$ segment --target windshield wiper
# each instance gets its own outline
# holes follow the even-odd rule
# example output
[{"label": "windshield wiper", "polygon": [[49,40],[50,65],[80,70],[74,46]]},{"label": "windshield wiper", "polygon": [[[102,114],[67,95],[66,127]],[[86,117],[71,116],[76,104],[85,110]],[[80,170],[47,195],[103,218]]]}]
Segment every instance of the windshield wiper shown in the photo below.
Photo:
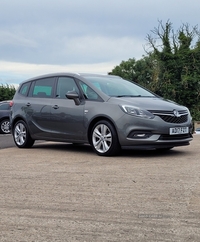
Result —
[{"label": "windshield wiper", "polygon": [[119,95],[115,97],[120,97],[118,98],[123,97],[141,97],[141,95]]}]

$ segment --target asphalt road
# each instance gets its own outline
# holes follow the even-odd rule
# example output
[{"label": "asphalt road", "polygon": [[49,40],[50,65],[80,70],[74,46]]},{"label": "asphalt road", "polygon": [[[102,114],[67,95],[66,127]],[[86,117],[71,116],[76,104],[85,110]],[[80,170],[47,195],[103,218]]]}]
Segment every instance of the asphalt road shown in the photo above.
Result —
[{"label": "asphalt road", "polygon": [[200,135],[196,135],[190,146],[175,148],[167,153],[126,151],[117,157],[98,157],[89,146],[75,146],[68,144],[48,142],[35,144],[32,149],[19,149],[15,147],[0,149],[0,242],[51,242],[56,241],[107,242],[146,241],[150,242],[161,241],[187,242],[200,241]]},{"label": "asphalt road", "polygon": [[0,134],[0,149],[7,148],[15,146],[13,139],[11,134]]},{"label": "asphalt road", "polygon": [[[2,149],[14,147],[16,146],[14,142],[13,138],[11,134],[5,134],[7,135],[3,134],[0,134],[0,149]],[[44,141],[36,141],[35,143],[37,144],[42,143],[44,143]]]}]

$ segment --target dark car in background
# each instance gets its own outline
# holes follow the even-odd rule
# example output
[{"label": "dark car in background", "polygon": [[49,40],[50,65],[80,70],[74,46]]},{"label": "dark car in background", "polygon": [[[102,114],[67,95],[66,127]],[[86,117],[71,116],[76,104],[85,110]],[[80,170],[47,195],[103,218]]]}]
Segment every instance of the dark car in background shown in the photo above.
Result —
[{"label": "dark car in background", "polygon": [[10,127],[9,129],[10,123],[9,119],[10,113],[10,101],[8,100],[6,101],[1,101],[0,104],[0,134],[6,134],[10,133]]},{"label": "dark car in background", "polygon": [[200,127],[199,127],[195,129],[194,134],[200,134]]},{"label": "dark car in background", "polygon": [[116,155],[122,149],[163,149],[167,150],[177,146],[181,146],[188,145],[192,139],[192,119],[189,110],[185,107],[164,99],[134,83],[123,79],[117,76],[106,75],[68,73],[61,73],[59,74],[50,74],[30,79],[22,83],[15,94],[11,113],[11,128],[15,144],[20,148],[27,148],[33,145],[35,140],[39,140],[60,141],[74,143],[89,143],[98,155],[107,156]]}]

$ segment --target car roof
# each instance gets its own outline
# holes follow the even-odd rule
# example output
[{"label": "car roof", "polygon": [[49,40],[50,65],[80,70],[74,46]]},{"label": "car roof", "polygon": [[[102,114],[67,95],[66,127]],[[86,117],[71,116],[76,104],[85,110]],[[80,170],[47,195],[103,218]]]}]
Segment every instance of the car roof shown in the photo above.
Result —
[{"label": "car roof", "polygon": [[56,73],[51,73],[38,76],[33,77],[22,82],[21,83],[21,84],[26,82],[31,81],[38,79],[51,77],[58,76],[65,76],[78,77],[76,78],[80,77],[84,77],[83,78],[87,76],[88,78],[88,76],[99,77],[103,77],[118,78],[118,79],[122,77],[120,77],[115,75],[103,74],[89,73],[85,73],[79,72],[81,73],[75,72],[60,72]]},{"label": "car roof", "polygon": [[2,100],[4,101],[0,101],[0,104],[7,103],[11,102],[11,100]]}]

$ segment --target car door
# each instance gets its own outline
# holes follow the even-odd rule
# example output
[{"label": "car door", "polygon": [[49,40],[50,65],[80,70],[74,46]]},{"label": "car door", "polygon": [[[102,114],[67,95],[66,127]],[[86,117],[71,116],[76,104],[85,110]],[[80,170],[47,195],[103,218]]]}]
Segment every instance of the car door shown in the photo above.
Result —
[{"label": "car door", "polygon": [[53,138],[58,139],[62,139],[68,141],[80,142],[84,141],[85,134],[86,130],[85,130],[83,121],[84,109],[84,102],[79,105],[75,105],[74,100],[66,99],[66,93],[70,91],[75,91],[79,94],[79,90],[76,84],[74,79],[71,77],[67,77],[63,76],[58,78],[56,89],[56,97],[52,100],[51,111],[51,126]]},{"label": "car door", "polygon": [[29,127],[31,131],[32,135],[38,138],[46,138],[51,137],[52,130],[49,121],[51,117],[51,104],[54,91],[55,82],[56,78],[54,77],[50,77],[48,78],[44,78],[36,80],[31,83],[30,92],[29,90],[28,98],[25,104],[24,110]]}]

